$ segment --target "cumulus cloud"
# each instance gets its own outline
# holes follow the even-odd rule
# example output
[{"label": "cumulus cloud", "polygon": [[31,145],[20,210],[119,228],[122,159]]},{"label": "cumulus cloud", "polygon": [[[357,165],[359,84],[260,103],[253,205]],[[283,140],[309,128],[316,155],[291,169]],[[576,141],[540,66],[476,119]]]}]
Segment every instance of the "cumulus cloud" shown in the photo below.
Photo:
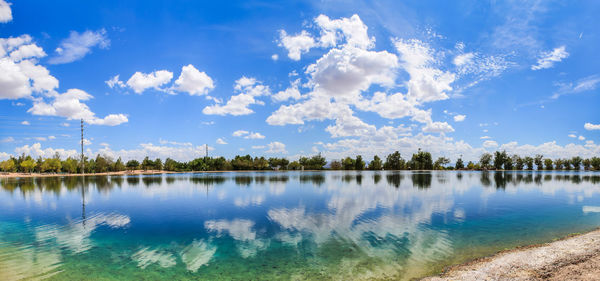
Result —
[{"label": "cumulus cloud", "polygon": [[179,77],[175,82],[175,89],[179,91],[186,92],[192,96],[197,95],[205,95],[215,87],[212,78],[208,76],[205,72],[201,72],[192,65],[191,64],[182,67],[181,73]]},{"label": "cumulus cloud", "polygon": [[67,150],[61,148],[57,149],[51,148],[45,148],[43,149],[40,143],[36,143],[32,145],[26,145],[16,148],[15,151],[16,155],[23,154],[30,155],[35,158],[40,157],[46,158],[53,157],[57,152],[61,158],[75,157],[79,154],[75,149]]},{"label": "cumulus cloud", "polygon": [[56,94],[53,98],[53,102],[47,103],[42,100],[38,100],[34,102],[33,107],[28,110],[28,112],[34,115],[51,116],[57,116],[64,117],[70,120],[73,119],[82,119],[90,124],[99,125],[115,126],[129,121],[125,114],[110,114],[103,118],[97,117],[89,108],[86,104],[81,102],[93,98],[91,95],[80,89],[69,89],[68,91],[62,94]]},{"label": "cumulus cloud", "polygon": [[280,30],[280,41],[279,46],[282,46],[288,50],[288,56],[290,59],[298,61],[301,57],[301,54],[307,52],[316,45],[315,40],[310,36],[308,32],[304,31],[298,34],[294,35],[288,35],[284,30]]},{"label": "cumulus cloud", "polygon": [[164,85],[171,81],[173,77],[173,73],[169,71],[165,70],[159,70],[147,74],[139,72],[135,72],[126,83],[128,86],[134,90],[134,92],[140,94],[147,89],[152,88],[157,90],[161,90],[160,86]]},{"label": "cumulus cloud", "polygon": [[22,121],[21,124],[24,125],[30,125],[30,122],[26,120],[24,121]]},{"label": "cumulus cloud", "polygon": [[220,138],[219,137],[216,141],[217,145],[218,144],[224,145],[228,143],[224,140],[225,139]]},{"label": "cumulus cloud", "polygon": [[485,148],[491,148],[499,146],[497,145],[499,144],[495,141],[491,140],[487,140],[483,142],[482,146]]},{"label": "cumulus cloud", "polygon": [[3,0],[0,0],[0,22],[2,23],[6,23],[12,21],[12,12],[10,6],[10,4]]},{"label": "cumulus cloud", "polygon": [[111,89],[115,87],[124,88],[125,86],[125,85],[120,79],[120,75],[116,75],[104,82],[111,88]]},{"label": "cumulus cloud", "polygon": [[466,119],[466,115],[455,115],[453,118],[455,122],[461,122],[465,120]]},{"label": "cumulus cloud", "polygon": [[561,61],[569,56],[569,54],[566,50],[566,46],[561,46],[547,52],[543,52],[538,59],[536,64],[531,67],[532,70],[536,70],[545,69],[553,67],[555,63]]},{"label": "cumulus cloud", "polygon": [[454,132],[454,130],[452,126],[451,126],[446,122],[430,122],[425,125],[422,129],[423,132],[434,133],[445,133]]},{"label": "cumulus cloud", "polygon": [[588,122],[584,124],[584,129],[589,130],[600,130],[600,124],[593,124]]},{"label": "cumulus cloud", "polygon": [[110,44],[110,41],[106,35],[106,29],[102,29],[97,31],[91,31],[89,30],[82,33],[79,33],[75,31],[71,31],[70,36],[62,41],[59,46],[55,51],[56,55],[49,60],[49,63],[54,64],[61,64],[73,62],[81,59],[92,51],[92,48],[97,47],[104,49],[108,48]]},{"label": "cumulus cloud", "polygon": [[272,142],[267,145],[268,147],[268,151],[267,149],[266,153],[280,153],[285,154],[287,153],[285,144],[275,141],[276,142]]},{"label": "cumulus cloud", "polygon": [[274,101],[281,102],[285,101],[289,99],[297,100],[301,98],[302,96],[298,88],[300,84],[300,79],[296,79],[296,80],[292,82],[291,86],[286,89],[282,91],[277,92],[277,93],[271,96]]},{"label": "cumulus cloud", "polygon": [[43,50],[32,42],[32,38],[28,35],[23,35],[18,37],[0,38],[0,71],[3,75],[0,76],[0,99],[17,99],[30,97],[33,92],[40,93],[47,93],[52,91],[58,87],[58,81],[55,77],[51,76],[46,68],[38,64],[37,58],[43,57],[46,55]]},{"label": "cumulus cloud", "polygon": [[257,132],[251,132],[243,130],[238,130],[234,132],[233,131],[232,136],[238,137],[242,137],[246,139],[264,139],[265,137],[265,136]]},{"label": "cumulus cloud", "polygon": [[254,78],[250,78],[245,76],[235,81],[234,89],[238,94],[230,97],[226,104],[222,105],[218,102],[213,105],[205,107],[202,112],[208,115],[231,115],[235,116],[252,114],[254,111],[248,107],[255,104],[264,105],[264,102],[258,100],[258,97],[270,95],[271,93],[269,87],[264,85],[259,81]]}]

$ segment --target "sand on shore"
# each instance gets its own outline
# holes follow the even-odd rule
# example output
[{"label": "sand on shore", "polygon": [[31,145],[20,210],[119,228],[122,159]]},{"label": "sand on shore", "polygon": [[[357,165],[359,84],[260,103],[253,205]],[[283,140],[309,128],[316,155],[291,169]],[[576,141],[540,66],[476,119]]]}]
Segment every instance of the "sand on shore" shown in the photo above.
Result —
[{"label": "sand on shore", "polygon": [[16,178],[39,177],[52,177],[75,176],[101,176],[124,175],[130,175],[153,174],[158,174],[177,173],[177,172],[158,170],[133,170],[129,171],[110,172],[98,173],[87,173],[83,174],[77,173],[0,173],[0,178]]},{"label": "sand on shore", "polygon": [[588,233],[569,237],[549,243],[519,248],[512,250],[504,251],[490,257],[483,258],[461,265],[451,267],[440,275],[421,279],[426,281],[457,280],[600,280],[600,228]]}]

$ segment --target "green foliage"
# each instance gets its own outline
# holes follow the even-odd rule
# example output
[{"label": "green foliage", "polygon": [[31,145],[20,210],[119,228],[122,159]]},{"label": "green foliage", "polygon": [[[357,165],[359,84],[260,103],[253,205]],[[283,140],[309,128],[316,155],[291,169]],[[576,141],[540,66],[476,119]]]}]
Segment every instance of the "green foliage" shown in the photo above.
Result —
[{"label": "green foliage", "polygon": [[581,165],[582,161],[582,158],[578,156],[575,156],[577,157],[573,157],[570,161],[571,166],[572,165],[574,170],[580,170]]},{"label": "green foliage", "polygon": [[412,170],[432,170],[433,168],[432,155],[428,152],[423,151],[419,150],[415,155],[414,153],[410,162],[411,164],[410,166]]},{"label": "green foliage", "polygon": [[491,167],[492,155],[488,153],[484,153],[480,158],[480,159],[479,163],[482,169],[490,169]]},{"label": "green foliage", "polygon": [[339,161],[335,160],[330,163],[330,169],[333,170],[341,170],[342,168],[342,163]]},{"label": "green foliage", "polygon": [[70,157],[63,161],[62,166],[63,171],[69,173],[76,173],[77,171],[78,166],[79,162],[75,159]]},{"label": "green foliage", "polygon": [[24,172],[29,172],[29,173],[33,171],[33,170],[37,165],[36,161],[32,159],[26,159],[20,163],[20,167],[23,168]]},{"label": "green foliage", "polygon": [[350,158],[351,157],[346,157],[346,158],[342,160],[342,169],[345,170],[353,170],[355,166],[355,162],[354,159]]},{"label": "green foliage", "polygon": [[388,155],[384,164],[384,169],[387,170],[400,170],[405,168],[405,161],[401,156],[401,155],[397,150],[393,153]]},{"label": "green foliage", "polygon": [[455,164],[455,169],[458,170],[460,169],[464,169],[465,166],[464,165],[462,158],[458,158]]},{"label": "green foliage", "polygon": [[434,163],[433,165],[433,169],[436,170],[443,170],[447,168],[445,166],[450,163],[450,160],[447,158],[443,157],[439,157]]},{"label": "green foliage", "polygon": [[127,169],[130,170],[136,170],[140,165],[140,163],[136,160],[129,160],[126,164]]},{"label": "green foliage", "polygon": [[590,159],[590,163],[594,171],[600,171],[600,157],[593,157]]},{"label": "green foliage", "polygon": [[552,159],[547,158],[545,159],[544,160],[544,165],[546,170],[553,170],[553,163]]},{"label": "green foliage", "polygon": [[[494,161],[494,167],[496,170],[500,170],[504,168],[505,165],[510,159],[507,154],[506,151],[501,151],[503,152],[496,151],[494,154],[494,158],[493,163]],[[512,162],[511,165],[512,167]]]},{"label": "green foliage", "polygon": [[361,155],[357,155],[355,160],[354,163],[354,169],[357,170],[364,170],[365,165],[365,161],[363,160]]},{"label": "green foliage", "polygon": [[523,159],[523,160],[526,166],[527,170],[533,170],[534,159],[531,157],[528,156]]},{"label": "green foliage", "polygon": [[543,160],[543,155],[539,154],[537,154],[534,158],[534,162],[537,167],[538,170],[543,170],[544,165]]},{"label": "green foliage", "polygon": [[2,170],[4,172],[15,172],[16,170],[16,165],[14,160],[13,159],[10,159],[0,162],[0,170]]},{"label": "green foliage", "polygon": [[382,170],[383,168],[383,163],[379,156],[375,155],[372,161],[369,163],[368,168],[370,170]]},{"label": "green foliage", "polygon": [[585,159],[583,159],[582,162],[584,169],[585,170],[587,171],[590,170],[591,164],[591,160],[587,158]]}]

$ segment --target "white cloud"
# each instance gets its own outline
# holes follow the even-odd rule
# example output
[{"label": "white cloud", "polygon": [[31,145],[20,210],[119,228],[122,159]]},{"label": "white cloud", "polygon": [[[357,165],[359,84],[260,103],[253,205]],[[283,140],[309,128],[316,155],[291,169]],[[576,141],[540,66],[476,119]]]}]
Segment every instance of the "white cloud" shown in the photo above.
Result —
[{"label": "white cloud", "polygon": [[27,111],[33,115],[54,116],[64,117],[70,120],[73,119],[82,119],[90,124],[113,126],[128,122],[128,118],[123,114],[110,114],[103,118],[96,117],[86,104],[81,102],[93,98],[92,96],[80,89],[69,89],[68,91],[62,94],[56,94],[53,101],[50,104],[40,100],[34,102],[34,106]]},{"label": "white cloud", "polygon": [[261,96],[271,95],[269,87],[264,85],[259,81],[254,78],[249,78],[244,76],[236,81],[234,88],[238,95],[231,96],[225,105],[217,103],[211,106],[205,107],[202,112],[208,115],[231,115],[235,116],[252,114],[254,111],[248,107],[253,104],[264,105],[264,103],[256,98]]},{"label": "white cloud", "polygon": [[15,150],[15,154],[18,155],[25,153],[26,155],[30,155],[35,158],[40,157],[46,158],[53,157],[57,152],[61,158],[74,157],[78,155],[77,151],[73,149],[72,150],[58,149],[48,148],[42,149],[41,143],[36,143],[32,145],[25,145],[21,147],[17,147]]},{"label": "white cloud", "polygon": [[169,71],[165,70],[159,70],[146,74],[139,72],[134,73],[131,78],[125,83],[134,90],[134,92],[140,94],[145,90],[149,88],[153,88],[157,90],[161,90],[159,87],[171,81],[173,77],[173,73]]},{"label": "white cloud", "polygon": [[63,40],[55,51],[57,55],[53,57],[49,60],[49,63],[54,64],[61,64],[73,62],[81,59],[88,54],[91,53],[91,49],[97,46],[102,49],[108,48],[110,44],[110,41],[106,35],[106,30],[102,29],[95,32],[89,30],[82,33],[79,33],[75,31],[71,31],[69,38]]},{"label": "white cloud", "polygon": [[238,130],[234,132],[233,131],[232,136],[238,137],[242,137],[246,139],[264,139],[265,137],[265,136],[257,132],[251,132],[243,130]]},{"label": "white cloud", "polygon": [[284,30],[280,30],[280,41],[279,46],[282,46],[288,50],[288,56],[290,59],[298,61],[301,57],[301,54],[307,52],[316,45],[315,40],[304,30],[299,34],[291,36],[287,34]]},{"label": "white cloud", "polygon": [[277,92],[277,93],[271,96],[274,101],[281,102],[285,101],[289,99],[297,100],[303,97],[298,89],[298,88],[300,84],[300,79],[296,79],[292,84],[291,86],[286,89],[282,91]]},{"label": "white cloud", "polygon": [[554,63],[559,62],[569,56],[569,54],[566,50],[566,46],[560,46],[548,52],[543,52],[537,60],[537,64],[532,66],[531,69],[536,70],[545,69],[553,67]]},{"label": "white cloud", "polygon": [[466,54],[461,54],[455,57],[453,61],[453,63],[457,66],[463,66],[463,65],[471,63],[474,57],[474,54],[472,53],[464,53]]},{"label": "white cloud", "polygon": [[461,122],[465,120],[466,116],[467,115],[455,115],[453,118],[455,122]]},{"label": "white cloud", "polygon": [[568,137],[572,138],[576,138],[578,136],[574,134],[569,134]]},{"label": "white cloud", "polygon": [[104,82],[111,88],[111,89],[115,87],[115,86],[120,88],[124,88],[125,86],[126,85],[122,82],[124,81],[120,81],[119,76],[120,75],[116,75],[110,79]]},{"label": "white cloud", "polygon": [[0,139],[0,143],[8,143],[13,142],[16,140],[12,137],[6,137],[2,139]]},{"label": "white cloud", "polygon": [[44,137],[34,137],[33,139],[37,141],[45,141],[48,140]]},{"label": "white cloud", "polygon": [[217,145],[218,144],[224,145],[228,143],[224,140],[225,139],[220,138],[219,137],[216,141]]},{"label": "white cloud", "polygon": [[252,149],[263,149],[267,147],[263,145],[258,145],[256,146],[251,146]]},{"label": "white cloud", "polygon": [[480,137],[480,139],[491,139],[491,137],[489,136],[484,136]]},{"label": "white cloud", "polygon": [[592,75],[587,77],[586,77],[579,80],[575,83],[558,83],[559,90],[551,96],[551,99],[556,99],[564,95],[570,94],[574,94],[584,92],[595,90],[600,82],[600,75]]},{"label": "white cloud", "polygon": [[12,4],[10,4],[3,0],[0,0],[0,22],[2,23],[6,23],[12,21],[12,12],[10,6]]},{"label": "white cloud", "polygon": [[578,139],[582,141],[585,140],[585,137],[580,135],[578,138]]},{"label": "white cloud", "polygon": [[499,144],[495,141],[491,140],[488,140],[484,141],[482,146],[485,148],[491,148],[499,146],[497,145]]},{"label": "white cloud", "polygon": [[50,140],[52,140],[56,139],[56,137],[51,135],[52,136],[48,136],[49,141]]},{"label": "white cloud", "polygon": [[28,35],[23,35],[18,37],[0,38],[0,73],[4,73],[0,77],[0,99],[16,99],[29,97],[33,92],[46,93],[53,90],[58,87],[58,81],[55,77],[51,76],[46,68],[37,64],[36,58],[46,56],[41,48],[32,43],[32,38]]},{"label": "white cloud", "polygon": [[279,58],[278,54],[273,54],[271,57],[271,58],[273,61],[277,61]]},{"label": "white cloud", "polygon": [[433,133],[446,133],[453,132],[455,131],[452,126],[451,126],[446,122],[432,122],[427,124],[422,128],[423,133],[424,132]]},{"label": "white cloud", "polygon": [[600,130],[600,124],[585,123],[584,128],[587,130]]},{"label": "white cloud", "polygon": [[194,145],[190,142],[181,142],[171,141],[167,140],[159,139],[159,143],[162,145],[171,144],[169,145],[180,146],[191,146]]},{"label": "white cloud", "polygon": [[26,120],[24,121],[22,121],[21,124],[24,125],[30,125],[30,122]]},{"label": "white cloud", "polygon": [[212,79],[205,72],[201,72],[192,65],[190,64],[182,67],[181,73],[179,77],[175,82],[175,89],[179,91],[186,92],[193,96],[196,95],[205,95],[215,87]]},{"label": "white cloud", "polygon": [[268,147],[268,151],[267,149],[266,153],[280,153],[285,154],[287,153],[285,144],[275,141],[276,142],[272,142],[267,145]]}]

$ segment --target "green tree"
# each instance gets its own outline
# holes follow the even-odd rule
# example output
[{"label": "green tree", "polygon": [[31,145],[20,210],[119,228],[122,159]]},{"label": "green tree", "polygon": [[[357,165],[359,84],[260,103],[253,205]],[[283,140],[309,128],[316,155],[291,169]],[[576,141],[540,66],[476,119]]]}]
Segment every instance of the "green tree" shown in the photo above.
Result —
[{"label": "green tree", "polygon": [[288,169],[293,170],[300,170],[302,166],[298,161],[293,161],[288,165]]},{"label": "green tree", "polygon": [[544,169],[543,160],[543,155],[539,154],[536,154],[534,158],[534,162],[537,167],[537,170],[542,170]]},{"label": "green tree", "polygon": [[559,158],[559,159],[554,160],[555,168],[557,170],[562,170],[563,168],[563,160]]},{"label": "green tree", "polygon": [[545,159],[544,160],[544,165],[546,170],[553,170],[553,163],[552,159],[547,158]]},{"label": "green tree", "polygon": [[587,159],[582,160],[582,163],[585,171],[586,169],[586,171],[590,170],[591,164],[591,160],[589,158],[585,158]]},{"label": "green tree", "polygon": [[455,169],[457,170],[464,169],[464,164],[462,158],[458,158],[455,164]]},{"label": "green tree", "polygon": [[469,161],[467,165],[467,169],[472,170],[476,169],[475,168],[475,164],[471,161]]},{"label": "green tree", "polygon": [[355,167],[355,160],[349,157],[346,157],[342,162],[342,168],[345,170],[353,170]]},{"label": "green tree", "polygon": [[571,170],[571,164],[569,159],[562,159],[563,168],[566,170]]},{"label": "green tree", "polygon": [[140,164],[137,160],[129,160],[126,164],[127,169],[130,170],[134,170],[139,169],[137,168],[141,165]]},{"label": "green tree", "polygon": [[525,165],[524,159],[517,155],[513,155],[512,160],[513,158],[514,165],[516,170],[523,170]]},{"label": "green tree", "polygon": [[575,156],[577,157],[573,157],[570,161],[571,166],[572,165],[574,170],[580,170],[581,165],[582,161],[582,158],[578,156]]},{"label": "green tree", "polygon": [[383,162],[382,161],[379,157],[380,156],[375,155],[372,161],[369,163],[368,168],[370,170],[382,170],[383,166]]},{"label": "green tree", "polygon": [[357,155],[355,160],[354,163],[354,169],[357,170],[364,170],[365,165],[365,161],[363,160],[361,155]]},{"label": "green tree", "polygon": [[479,163],[482,169],[490,169],[491,167],[490,163],[491,165],[492,158],[493,156],[489,153],[484,153],[480,158],[480,159]]},{"label": "green tree", "polygon": [[496,151],[494,154],[494,158],[493,162],[494,164],[494,168],[497,170],[502,170],[509,157],[507,155],[506,151],[502,151],[502,152]]},{"label": "green tree", "polygon": [[429,152],[421,151],[421,149],[419,149],[419,151],[415,154],[413,154],[411,161],[411,169],[416,170],[432,170],[433,168],[433,163],[431,155]]},{"label": "green tree", "polygon": [[21,162],[20,165],[22,168],[24,172],[31,173],[37,165],[36,161],[32,159],[26,159]]},{"label": "green tree", "polygon": [[333,170],[340,170],[342,169],[342,165],[340,161],[334,160],[330,163],[330,169]]},{"label": "green tree", "polygon": [[533,170],[533,167],[534,159],[531,157],[528,156],[523,159],[523,160],[525,163],[527,170]]},{"label": "green tree", "polygon": [[98,154],[95,161],[95,167],[94,172],[98,172],[100,173],[107,172],[109,169],[110,165],[108,160],[104,157],[99,154]]},{"label": "green tree", "polygon": [[387,170],[400,170],[405,168],[405,161],[401,156],[401,154],[397,151],[394,152],[394,153],[387,155],[386,160],[384,164],[384,169]]},{"label": "green tree", "polygon": [[4,172],[15,172],[16,170],[16,165],[14,160],[12,159],[7,159],[7,160],[0,162],[0,169]]},{"label": "green tree", "polygon": [[120,156],[115,163],[113,165],[113,171],[124,171],[126,168]]},{"label": "green tree", "polygon": [[590,163],[593,169],[593,170],[598,171],[600,170],[600,157],[593,157],[590,159]]},{"label": "green tree", "polygon": [[450,160],[447,158],[443,157],[439,157],[434,163],[433,165],[433,169],[436,170],[444,170],[446,165],[449,164]]}]

